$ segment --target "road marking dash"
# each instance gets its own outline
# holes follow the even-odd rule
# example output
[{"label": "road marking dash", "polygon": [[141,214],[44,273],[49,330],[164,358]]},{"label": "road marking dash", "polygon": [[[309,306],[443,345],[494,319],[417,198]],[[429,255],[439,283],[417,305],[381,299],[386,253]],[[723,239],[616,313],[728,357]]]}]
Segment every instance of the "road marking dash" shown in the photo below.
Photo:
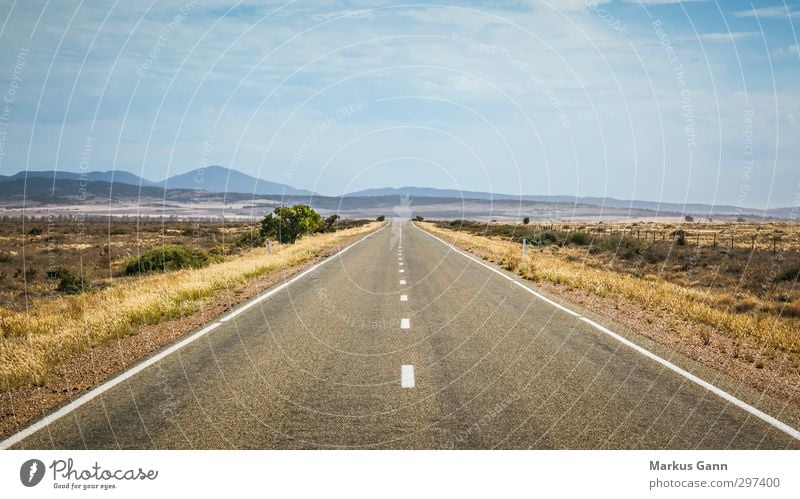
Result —
[{"label": "road marking dash", "polygon": [[401,295],[400,297],[400,301],[404,301],[404,302],[408,301],[408,296],[406,295]]},{"label": "road marking dash", "polygon": [[400,269],[399,271],[400,273],[404,273],[404,269]]},{"label": "road marking dash", "polygon": [[406,318],[402,318],[401,321],[401,326],[400,324],[401,329],[410,329],[410,319]]},{"label": "road marking dash", "polygon": [[401,370],[401,388],[415,388],[414,369],[413,365],[402,365]]},{"label": "road marking dash", "polygon": [[400,285],[406,285],[406,280],[400,280]]}]

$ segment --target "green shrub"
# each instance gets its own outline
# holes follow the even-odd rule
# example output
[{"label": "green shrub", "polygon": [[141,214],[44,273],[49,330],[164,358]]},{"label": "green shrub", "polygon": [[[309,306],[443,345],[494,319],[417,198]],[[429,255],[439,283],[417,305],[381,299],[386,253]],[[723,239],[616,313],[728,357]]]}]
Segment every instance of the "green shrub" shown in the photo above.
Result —
[{"label": "green shrub", "polygon": [[569,243],[577,245],[582,246],[588,245],[591,241],[592,237],[588,234],[583,232],[576,232],[569,235],[568,240]]},{"label": "green shrub", "polygon": [[541,232],[538,232],[528,236],[527,238],[529,243],[535,245],[546,245],[553,244],[557,243],[558,239],[557,234],[553,231],[545,231]]},{"label": "green shrub", "polygon": [[70,269],[62,268],[57,268],[54,275],[59,279],[59,283],[56,289],[60,292],[67,294],[78,294],[89,289],[89,285],[83,275],[80,276]]},{"label": "green shrub", "polygon": [[263,246],[265,243],[266,239],[259,229],[254,229],[246,232],[240,235],[237,239],[235,245],[240,248],[251,248]]},{"label": "green shrub", "polygon": [[125,271],[126,275],[133,275],[155,271],[159,272],[163,272],[187,268],[198,268],[206,266],[211,262],[208,253],[201,249],[189,248],[179,245],[164,245],[146,251],[139,256],[130,260],[126,266]]},{"label": "green shrub", "polygon": [[648,247],[647,243],[634,237],[626,235],[614,235],[596,239],[591,252],[596,253],[602,251],[606,251],[614,253],[619,257],[625,259],[631,259],[638,256],[644,255]]},{"label": "green shrub", "polygon": [[800,280],[800,266],[796,266],[798,267],[791,268],[786,271],[781,275],[778,278],[779,281],[791,281]]},{"label": "green shrub", "polygon": [[337,214],[332,214],[324,219],[318,231],[321,232],[335,232],[337,228],[337,223],[341,217]]},{"label": "green shrub", "polygon": [[376,218],[376,221],[381,222],[385,221],[385,216],[383,215],[381,215]]}]

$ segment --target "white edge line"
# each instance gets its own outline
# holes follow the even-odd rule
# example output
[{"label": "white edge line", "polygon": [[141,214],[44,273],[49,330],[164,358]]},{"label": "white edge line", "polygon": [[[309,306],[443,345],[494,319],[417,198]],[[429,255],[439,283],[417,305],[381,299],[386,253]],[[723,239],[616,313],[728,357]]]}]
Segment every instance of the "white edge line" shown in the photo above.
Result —
[{"label": "white edge line", "polygon": [[384,229],[384,226],[342,249],[324,260],[307,269],[289,280],[252,300],[238,309],[168,348],[153,356],[148,358],[132,368],[93,389],[54,412],[0,442],[0,450],[5,450],[37,432],[117,385],[128,379],[212,331],[227,321],[285,288],[290,284],[337,257],[341,255],[352,247]]},{"label": "white edge line", "polygon": [[591,320],[551,300],[504,273],[467,253],[435,235],[415,226],[419,230],[442,243],[463,256],[485,267],[495,273],[513,282],[525,290],[546,302],[592,326],[596,329],[611,337],[641,354],[700,386],[794,438],[800,441],[800,431],[788,425],[739,399],[714,385],[696,376],[618,334]]}]

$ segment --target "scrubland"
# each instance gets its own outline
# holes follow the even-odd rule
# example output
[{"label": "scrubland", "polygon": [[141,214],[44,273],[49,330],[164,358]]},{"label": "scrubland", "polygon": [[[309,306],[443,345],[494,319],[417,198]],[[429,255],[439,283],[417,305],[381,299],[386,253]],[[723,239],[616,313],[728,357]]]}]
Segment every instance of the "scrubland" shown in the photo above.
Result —
[{"label": "scrubland", "polygon": [[[262,246],[253,248],[235,244],[252,226],[240,224],[222,226],[181,224],[146,226],[117,224],[110,229],[97,226],[74,234],[75,226],[66,225],[57,230],[14,233],[4,226],[2,250],[7,257],[5,264],[15,266],[24,260],[20,240],[26,240],[25,269],[37,268],[37,273],[26,280],[25,271],[21,270],[22,288],[17,289],[18,281],[10,282],[6,271],[0,321],[0,390],[9,390],[22,385],[44,384],[52,371],[71,356],[114,339],[136,334],[140,327],[188,315],[196,311],[220,292],[233,289],[259,276],[300,265],[325,253],[348,239],[373,230],[379,223],[374,222],[330,232],[305,236],[295,244],[282,245],[272,242],[269,250]],[[137,255],[167,244],[187,246],[208,256],[203,262],[204,267],[129,275],[126,270]],[[55,279],[48,279],[46,269],[66,267],[80,277],[77,287],[60,291]]]},{"label": "scrubland", "polygon": [[[730,338],[725,355],[744,358],[756,368],[762,369],[771,358],[791,359],[796,369],[800,355],[800,291],[797,286],[800,273],[800,254],[797,247],[800,224],[775,223],[759,228],[751,224],[680,225],[648,224],[569,224],[537,225],[455,222],[419,223],[423,228],[481,257],[535,282],[549,283],[567,290],[579,290],[589,295],[632,303],[656,316],[667,315],[671,320],[710,326],[697,328],[700,343],[708,345],[711,330]],[[526,240],[526,256],[522,255],[522,239]]]}]

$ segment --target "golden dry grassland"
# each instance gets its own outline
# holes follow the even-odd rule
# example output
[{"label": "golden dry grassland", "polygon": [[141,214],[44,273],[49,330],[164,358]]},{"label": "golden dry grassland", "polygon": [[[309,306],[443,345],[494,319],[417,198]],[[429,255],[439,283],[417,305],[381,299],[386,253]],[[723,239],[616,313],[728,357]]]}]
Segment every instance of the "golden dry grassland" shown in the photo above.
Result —
[{"label": "golden dry grassland", "polygon": [[[668,269],[661,274],[623,271],[609,261],[620,258],[614,255],[604,261],[602,256],[592,255],[585,247],[555,246],[528,247],[527,256],[523,257],[521,243],[506,237],[482,235],[463,230],[445,228],[446,224],[417,223],[422,228],[486,260],[490,261],[533,281],[544,281],[589,292],[595,295],[631,301],[648,310],[666,312],[672,316],[709,325],[738,342],[757,348],[775,348],[791,354],[800,353],[800,322],[796,314],[779,313],[769,296],[749,292],[740,286],[736,289],[731,286],[714,287],[702,282],[690,283],[673,282],[671,271],[662,262],[660,268]],[[793,283],[783,282],[781,293],[796,293]],[[733,296],[738,304],[748,300],[750,307],[732,306]]]},{"label": "golden dry grassland", "polygon": [[264,247],[250,250],[204,268],[119,279],[108,287],[91,290],[81,294],[33,299],[25,312],[0,307],[0,390],[8,390],[26,384],[43,384],[52,370],[70,356],[113,339],[135,334],[140,327],[184,316],[196,311],[219,292],[232,289],[262,275],[303,264],[338,246],[347,239],[374,230],[380,223],[372,222],[364,226],[304,237],[294,245],[281,245],[273,243],[271,256]]}]

